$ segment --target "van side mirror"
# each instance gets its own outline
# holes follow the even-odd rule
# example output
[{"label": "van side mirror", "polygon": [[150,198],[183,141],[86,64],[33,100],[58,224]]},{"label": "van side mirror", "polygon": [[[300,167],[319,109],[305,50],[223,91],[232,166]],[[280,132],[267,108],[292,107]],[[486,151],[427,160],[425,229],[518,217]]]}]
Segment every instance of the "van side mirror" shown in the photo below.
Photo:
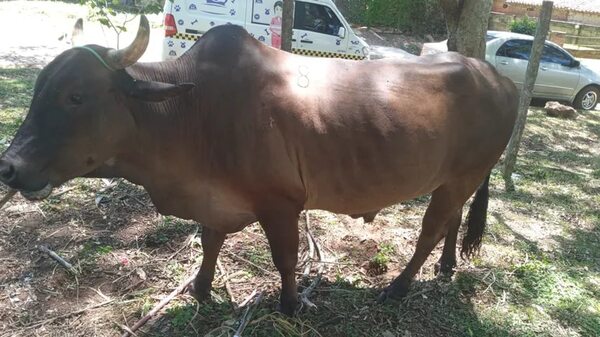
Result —
[{"label": "van side mirror", "polygon": [[340,27],[338,33],[338,37],[343,38],[341,39],[345,38],[346,32],[345,27],[341,26],[343,27]]},{"label": "van side mirror", "polygon": [[574,58],[570,65],[570,67],[575,68],[579,67],[580,65],[580,61],[575,59]]}]

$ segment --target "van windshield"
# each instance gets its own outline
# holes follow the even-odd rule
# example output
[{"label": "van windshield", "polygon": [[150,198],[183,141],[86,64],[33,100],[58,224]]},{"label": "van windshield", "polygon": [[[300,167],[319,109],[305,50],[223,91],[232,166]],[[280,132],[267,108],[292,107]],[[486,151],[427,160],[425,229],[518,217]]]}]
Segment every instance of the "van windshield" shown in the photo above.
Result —
[{"label": "van windshield", "polygon": [[294,29],[298,29],[311,31],[331,35],[338,35],[339,29],[343,26],[341,22],[334,12],[330,8],[326,6],[298,1],[296,1],[295,6]]}]

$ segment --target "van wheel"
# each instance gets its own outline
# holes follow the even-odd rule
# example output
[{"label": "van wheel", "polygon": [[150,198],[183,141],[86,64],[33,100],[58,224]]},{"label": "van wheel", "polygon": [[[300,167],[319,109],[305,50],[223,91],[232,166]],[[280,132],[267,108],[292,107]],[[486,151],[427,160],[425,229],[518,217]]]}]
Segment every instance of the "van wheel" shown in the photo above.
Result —
[{"label": "van wheel", "polygon": [[580,91],[577,95],[573,103],[576,109],[590,110],[594,109],[599,102],[600,96],[600,89],[595,86],[587,86]]}]

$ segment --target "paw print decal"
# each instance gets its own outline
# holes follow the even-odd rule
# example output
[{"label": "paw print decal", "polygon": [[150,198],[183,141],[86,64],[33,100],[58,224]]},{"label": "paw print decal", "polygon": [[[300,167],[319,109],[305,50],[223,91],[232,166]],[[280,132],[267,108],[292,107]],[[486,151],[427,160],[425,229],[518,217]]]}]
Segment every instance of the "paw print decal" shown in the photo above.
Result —
[{"label": "paw print decal", "polygon": [[214,23],[216,22],[212,21],[208,23],[210,24],[210,26],[212,27],[216,24]]},{"label": "paw print decal", "polygon": [[266,16],[270,15],[270,9],[265,9],[265,15],[268,15]]},{"label": "paw print decal", "polygon": [[186,42],[181,42],[180,45],[181,48],[186,48]]},{"label": "paw print decal", "polygon": [[336,45],[340,45],[341,41],[342,40],[336,39]]},{"label": "paw print decal", "polygon": [[172,41],[168,41],[168,43],[167,43],[169,47],[173,47],[174,46],[174,42]]},{"label": "paw print decal", "polygon": [[181,9],[180,5],[177,5],[174,7],[176,12],[179,12]]},{"label": "paw print decal", "polygon": [[359,43],[359,41],[353,40],[352,39],[351,44],[356,45],[360,44]]},{"label": "paw print decal", "polygon": [[231,16],[234,16],[236,13],[235,9],[231,9],[229,13],[230,13]]}]

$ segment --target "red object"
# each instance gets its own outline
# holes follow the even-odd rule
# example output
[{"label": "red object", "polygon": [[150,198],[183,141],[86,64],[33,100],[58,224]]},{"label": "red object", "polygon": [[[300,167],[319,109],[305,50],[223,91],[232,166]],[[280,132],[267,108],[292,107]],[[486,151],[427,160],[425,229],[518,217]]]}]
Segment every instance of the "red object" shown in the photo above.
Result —
[{"label": "red object", "polygon": [[279,49],[281,49],[281,32],[282,18],[277,16],[273,17],[270,23],[271,38],[271,43],[272,47]]},{"label": "red object", "polygon": [[166,14],[165,17],[164,21],[165,31],[165,36],[167,37],[171,37],[177,34],[177,29],[174,16],[171,14]]}]

